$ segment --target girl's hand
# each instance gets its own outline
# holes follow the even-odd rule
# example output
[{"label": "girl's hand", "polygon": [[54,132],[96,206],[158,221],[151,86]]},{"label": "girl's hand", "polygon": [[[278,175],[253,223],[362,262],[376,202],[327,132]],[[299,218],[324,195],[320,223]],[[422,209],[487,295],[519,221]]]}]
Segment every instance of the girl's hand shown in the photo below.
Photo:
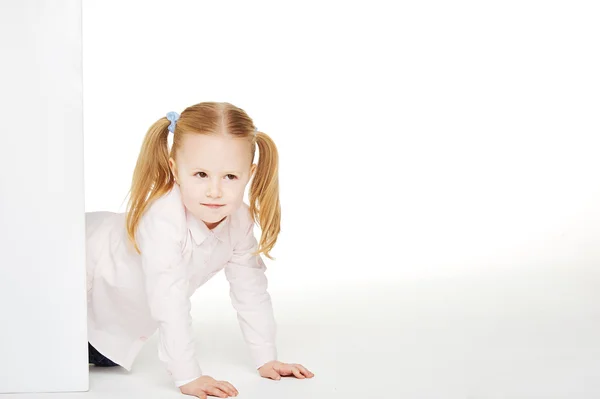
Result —
[{"label": "girl's hand", "polygon": [[265,364],[258,369],[261,376],[265,378],[268,378],[276,380],[280,380],[282,376],[290,376],[292,375],[299,379],[311,378],[315,375],[300,364],[290,364],[284,363],[277,361],[272,361]]},{"label": "girl's hand", "polygon": [[223,381],[218,381],[207,375],[200,377],[193,381],[180,387],[181,393],[205,399],[209,396],[213,396],[223,398],[227,398],[231,396],[238,396],[238,391],[229,382]]}]

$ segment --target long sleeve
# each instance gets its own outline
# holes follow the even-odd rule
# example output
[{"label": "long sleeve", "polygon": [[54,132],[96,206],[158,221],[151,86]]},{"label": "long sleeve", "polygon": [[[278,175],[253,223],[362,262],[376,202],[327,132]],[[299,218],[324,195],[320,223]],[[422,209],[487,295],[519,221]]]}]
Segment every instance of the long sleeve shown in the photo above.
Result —
[{"label": "long sleeve", "polygon": [[257,249],[258,244],[253,232],[254,222],[248,227],[243,238],[234,248],[232,257],[225,267],[225,274],[230,286],[230,296],[233,306],[236,311],[243,336],[248,346],[253,360],[257,368],[272,360],[277,360],[277,354],[275,341],[276,337],[276,329],[271,298],[267,290],[268,282],[265,273],[266,267],[260,255],[252,256],[252,252]]},{"label": "long sleeve", "polygon": [[191,303],[188,293],[188,280],[186,270],[181,261],[182,253],[182,244],[180,238],[185,227],[181,219],[166,212],[154,212],[141,219],[136,236],[141,252],[142,266],[144,273],[146,294],[151,316],[158,324],[158,351],[159,359],[164,362],[175,383],[197,378],[203,375],[195,355],[195,344],[190,313]]}]

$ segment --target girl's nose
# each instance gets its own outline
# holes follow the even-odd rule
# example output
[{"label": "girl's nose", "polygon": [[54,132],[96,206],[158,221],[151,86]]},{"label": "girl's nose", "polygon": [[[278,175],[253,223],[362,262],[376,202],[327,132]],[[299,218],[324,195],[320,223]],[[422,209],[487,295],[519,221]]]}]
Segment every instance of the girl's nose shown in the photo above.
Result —
[{"label": "girl's nose", "polygon": [[213,198],[222,196],[221,195],[221,188],[219,183],[214,183],[214,182],[210,184],[208,188],[207,196]]}]

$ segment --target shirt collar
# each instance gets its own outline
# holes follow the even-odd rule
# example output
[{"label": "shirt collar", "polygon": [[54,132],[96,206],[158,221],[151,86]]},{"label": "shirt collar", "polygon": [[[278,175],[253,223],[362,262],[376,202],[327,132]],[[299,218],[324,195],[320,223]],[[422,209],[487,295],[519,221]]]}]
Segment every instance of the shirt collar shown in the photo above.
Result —
[{"label": "shirt collar", "polygon": [[211,230],[208,228],[204,222],[198,221],[186,208],[186,214],[187,224],[190,231],[193,239],[196,245],[201,245],[207,237],[214,235],[218,239],[223,242],[227,240],[228,232],[228,227],[231,216],[227,216],[217,227]]}]

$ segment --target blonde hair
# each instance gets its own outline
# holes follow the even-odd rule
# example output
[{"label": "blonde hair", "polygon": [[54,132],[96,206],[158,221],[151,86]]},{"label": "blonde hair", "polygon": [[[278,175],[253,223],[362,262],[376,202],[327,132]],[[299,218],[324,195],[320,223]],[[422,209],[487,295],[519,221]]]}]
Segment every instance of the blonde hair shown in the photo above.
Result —
[{"label": "blonde hair", "polygon": [[175,183],[175,179],[168,164],[169,156],[176,160],[176,155],[182,144],[184,134],[226,134],[239,138],[248,138],[252,143],[252,160],[258,146],[259,156],[256,170],[249,189],[249,209],[253,221],[259,225],[262,231],[257,251],[253,255],[263,254],[273,260],[269,253],[275,245],[280,229],[281,212],[279,198],[278,163],[278,152],[274,142],[267,134],[256,130],[252,120],[243,110],[229,103],[223,102],[203,102],[186,108],[181,114],[174,131],[173,142],[170,154],[168,149],[169,121],[166,117],[161,118],[150,127],[143,141],[133,175],[127,208],[126,227],[129,238],[138,253],[141,253],[135,238],[136,231],[141,218],[148,207],[158,198],[169,192]]}]

